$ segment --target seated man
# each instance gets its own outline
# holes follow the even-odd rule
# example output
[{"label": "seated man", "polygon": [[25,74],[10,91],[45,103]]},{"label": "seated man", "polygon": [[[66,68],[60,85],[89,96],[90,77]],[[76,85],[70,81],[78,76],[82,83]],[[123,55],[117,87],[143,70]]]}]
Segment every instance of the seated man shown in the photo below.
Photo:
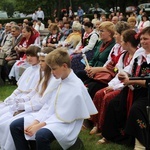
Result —
[{"label": "seated man", "polygon": [[18,56],[15,50],[14,51],[14,47],[18,45],[18,44],[22,38],[21,30],[19,26],[15,25],[11,27],[11,31],[12,39],[10,52],[5,59],[5,63],[3,67],[2,68],[3,71],[1,72],[3,73],[2,76],[3,80],[5,81],[6,78],[8,78],[9,73],[12,67],[18,58]]}]

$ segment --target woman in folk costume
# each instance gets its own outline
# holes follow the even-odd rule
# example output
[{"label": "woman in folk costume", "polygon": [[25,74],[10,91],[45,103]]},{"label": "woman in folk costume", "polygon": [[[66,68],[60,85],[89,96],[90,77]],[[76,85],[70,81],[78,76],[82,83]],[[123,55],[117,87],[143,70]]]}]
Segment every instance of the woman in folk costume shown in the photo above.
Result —
[{"label": "woman in folk costume", "polygon": [[[107,83],[103,83],[94,79],[97,73],[104,71],[109,73],[110,71],[108,68],[112,68],[113,67],[108,67],[116,63],[120,55],[123,51],[120,45],[116,44],[115,46],[115,39],[113,38],[115,31],[115,27],[113,23],[109,21],[106,21],[100,24],[100,35],[101,41],[99,41],[95,48],[95,52],[93,57],[91,61],[89,61],[89,67],[86,67],[85,70],[77,72],[77,76],[84,82],[88,89],[88,91],[92,99],[93,99],[94,95],[95,95],[96,91],[107,86]],[[111,72],[113,75],[115,74],[112,70]],[[115,58],[114,60],[112,59]],[[110,53],[111,51],[111,55]],[[107,60],[108,58],[108,62]],[[106,62],[106,66],[105,64]]]},{"label": "woman in folk costume", "polygon": [[139,24],[138,27],[138,32],[140,32],[146,27],[150,26],[150,24],[149,17],[145,14],[143,15],[142,15],[141,19],[142,19]]},{"label": "woman in folk costume", "polygon": [[[37,150],[50,150],[50,143],[57,140],[63,149],[67,149],[75,143],[82,126],[84,118],[90,118],[90,115],[97,113],[93,103],[84,85],[81,80],[77,77],[71,69],[70,57],[66,51],[61,48],[55,50],[46,56],[46,61],[52,70],[54,77],[61,80],[58,88],[52,92],[49,96],[51,97],[38,113],[34,116],[30,115],[30,116],[18,119],[12,122],[10,126],[10,130],[17,150],[29,150],[28,144],[27,140],[36,140]],[[17,139],[17,135],[18,137],[20,139]],[[18,129],[19,126],[19,131]]]},{"label": "woman in folk costume", "polygon": [[45,104],[46,100],[50,98],[49,93],[51,93],[57,87],[60,82],[60,80],[56,80],[51,74],[51,70],[45,62],[45,57],[48,53],[52,51],[52,49],[50,48],[46,48],[41,51],[38,53],[40,65],[40,78],[39,83],[38,83],[36,88],[35,88],[28,94],[23,97],[21,97],[21,101],[23,98],[24,100],[26,96],[27,97],[29,98],[25,101],[17,102],[19,101],[14,101],[14,114],[12,111],[7,113],[6,113],[0,117],[0,130],[1,134],[0,136],[2,136],[0,142],[1,149],[13,150],[13,143],[12,138],[9,132],[9,124],[14,120],[18,118],[26,116],[30,113],[34,113],[40,110],[44,104]]},{"label": "woman in folk costume", "polygon": [[38,46],[40,46],[40,42],[39,40],[35,40],[39,37],[39,34],[35,33],[34,35],[32,28],[28,26],[25,26],[22,31],[22,37],[23,37],[19,44],[19,45],[14,48],[16,50],[18,57],[21,60],[16,61],[16,62],[13,66],[9,74],[9,78],[11,79],[13,78],[14,80],[14,77],[16,81],[18,81],[20,77],[19,74],[19,68],[24,67],[22,68],[26,68],[30,66],[31,65],[27,62],[25,53],[26,53],[27,48],[32,44],[34,44]]},{"label": "woman in folk costume", "polygon": [[43,47],[50,47],[54,49],[56,48],[59,42],[60,40],[61,42],[61,40],[63,36],[63,35],[60,31],[58,25],[54,23],[51,23],[48,28],[48,30],[51,32],[43,39],[42,44]]},{"label": "woman in folk costume", "polygon": [[[143,108],[144,104],[146,107],[146,100],[148,96],[148,90],[145,85],[145,80],[129,80],[129,79],[128,75],[132,77],[142,77],[149,76],[150,68],[150,58],[149,56],[150,52],[149,45],[150,31],[150,27],[146,27],[146,28],[142,30],[140,38],[141,45],[142,47],[137,50],[134,55],[130,63],[127,67],[124,68],[124,72],[118,74],[118,78],[122,81],[125,86],[125,87],[118,96],[111,100],[107,108],[102,133],[103,137],[102,141],[106,141],[106,139],[112,141],[112,142],[121,143],[134,146],[135,138],[137,138],[145,147],[146,145],[146,139],[148,134],[147,126],[143,127],[144,123],[148,123],[148,119],[146,115],[146,108],[147,107]],[[137,118],[135,118],[131,121],[131,117],[133,117],[134,112],[129,110],[134,110],[135,106],[139,106],[140,103],[143,103],[140,108],[137,112]],[[142,117],[140,116],[140,112],[139,114],[140,109],[143,110],[143,120],[139,119],[138,121],[138,117]],[[132,121],[135,123],[131,125]],[[132,86],[134,88],[128,88]],[[131,131],[131,133],[128,132]],[[129,87],[127,86],[130,85]],[[125,128],[128,127],[127,129]]]},{"label": "woman in folk costume", "polygon": [[82,54],[86,54],[88,60],[91,60],[93,56],[95,51],[94,48],[94,47],[98,41],[99,37],[99,36],[93,29],[93,24],[91,22],[87,22],[85,23],[84,24],[84,28],[85,32],[83,33],[83,37],[82,35],[80,42],[77,45],[75,49],[71,55],[70,58],[71,56],[71,68],[75,71],[73,72],[77,73],[77,71],[82,70],[84,69],[84,65],[81,61],[82,57]]},{"label": "woman in folk costume", "polygon": [[[96,115],[92,116],[91,120],[92,120],[95,126],[94,127],[90,132],[90,134],[93,134],[99,132],[97,131],[102,131],[105,117],[105,112],[106,114],[107,107],[110,101],[119,94],[124,86],[123,85],[118,78],[118,76],[115,76],[115,78],[111,80],[108,84],[109,86],[96,92],[93,101],[95,105],[98,110],[98,115]],[[130,29],[125,31],[120,36],[119,38],[121,42],[122,48],[126,50],[127,51],[123,54],[121,56],[117,64],[116,65],[116,69],[120,71],[128,65],[129,65],[130,62],[133,56],[137,49],[137,47],[139,43],[139,37],[137,40],[135,36],[136,34],[136,32],[134,30]]]},{"label": "woman in folk costume", "polygon": [[[146,89],[147,92],[143,97],[141,97],[137,98],[133,103],[132,107],[131,107],[129,115],[126,123],[125,132],[126,134],[130,135],[135,138],[135,144],[134,149],[137,150],[145,150],[145,148],[148,149],[150,148],[150,141],[149,143],[148,137],[148,135],[150,139],[150,129],[149,131],[150,126],[148,118],[148,113],[150,113],[146,108],[149,106],[148,101],[149,100],[148,97],[147,93],[148,93],[149,80],[145,81],[144,79],[143,82],[147,83],[145,84],[147,88]],[[149,78],[150,74],[150,27],[146,27],[148,28],[143,29],[140,36],[141,42],[140,41],[142,48],[138,51],[140,52],[136,53],[134,58],[136,59],[137,57],[137,67],[140,67],[141,73],[140,77],[148,76]],[[134,81],[130,80],[129,83]],[[142,58],[142,62],[141,60]],[[137,81],[138,83],[138,80]]]},{"label": "woman in folk costume", "polygon": [[[29,94],[32,90],[37,84],[40,78],[40,74],[39,76],[40,71],[39,62],[37,53],[41,51],[41,49],[39,47],[35,46],[31,45],[33,46],[29,46],[27,50],[26,49],[27,58],[29,62],[32,65],[28,68],[27,68],[17,83],[18,86],[9,97],[6,98],[3,103],[0,104],[0,108],[1,108],[0,112],[0,116],[1,116],[9,110],[13,109],[13,107],[12,107],[15,101],[19,100],[21,102],[25,101],[29,99],[29,97],[23,96]],[[24,97],[23,98],[23,99],[20,98]]]}]

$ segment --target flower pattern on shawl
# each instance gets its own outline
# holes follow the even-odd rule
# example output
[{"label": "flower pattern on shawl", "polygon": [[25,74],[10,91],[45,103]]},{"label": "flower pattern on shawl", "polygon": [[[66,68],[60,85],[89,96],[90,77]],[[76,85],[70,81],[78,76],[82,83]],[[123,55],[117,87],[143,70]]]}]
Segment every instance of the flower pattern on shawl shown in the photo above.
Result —
[{"label": "flower pattern on shawl", "polygon": [[138,119],[137,120],[137,124],[138,122],[139,126],[141,129],[146,128],[146,122],[145,124],[142,120]]},{"label": "flower pattern on shawl", "polygon": [[147,68],[142,68],[141,75],[142,76],[150,76],[150,68],[146,67]]}]

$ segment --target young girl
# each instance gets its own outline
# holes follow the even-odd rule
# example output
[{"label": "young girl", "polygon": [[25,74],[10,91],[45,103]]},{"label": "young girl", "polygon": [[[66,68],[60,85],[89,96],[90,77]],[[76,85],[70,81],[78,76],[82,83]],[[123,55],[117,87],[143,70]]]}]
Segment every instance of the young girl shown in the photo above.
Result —
[{"label": "young girl", "polygon": [[[34,113],[38,111],[44,104],[47,98],[49,99],[49,93],[51,93],[57,86],[59,82],[59,80],[56,80],[51,74],[51,69],[46,65],[45,60],[45,56],[52,50],[49,48],[45,48],[45,49],[38,53],[40,63],[40,79],[38,84],[36,88],[34,89],[28,94],[25,96],[24,94],[24,97],[28,97],[29,99],[25,101],[20,102],[16,101],[14,101],[14,107],[15,111],[14,116],[13,118],[12,115],[13,114],[7,113],[1,117],[0,116],[0,121],[2,119],[0,122],[0,132],[4,134],[0,134],[2,135],[6,135],[1,137],[1,141],[0,142],[1,148],[7,149],[9,150],[9,149],[13,150],[12,142],[11,137],[9,133],[9,125],[11,122],[11,121],[21,117],[23,117],[29,114],[30,113]],[[3,122],[3,120],[7,115],[8,115],[10,119],[4,120]],[[20,98],[23,99],[23,97]]]},{"label": "young girl", "polygon": [[32,28],[28,26],[27,26],[23,28],[22,33],[23,38],[22,39],[18,45],[14,48],[16,51],[19,58],[18,59],[11,69],[10,73],[9,74],[9,78],[14,80],[14,77],[16,81],[18,81],[20,77],[19,72],[19,70],[21,67],[26,69],[27,68],[30,66],[30,63],[27,62],[26,56],[25,54],[28,48],[31,44],[37,44],[35,45],[40,46],[39,35],[39,33],[37,33],[33,32]]},{"label": "young girl", "polygon": [[[26,54],[27,52],[27,58],[31,66],[27,69],[25,71],[18,82],[18,86],[16,90],[14,90],[12,94],[4,100],[4,103],[1,103],[0,106],[1,110],[0,111],[0,116],[9,111],[9,110],[13,110],[14,101],[17,101],[19,98],[21,103],[21,101],[25,101],[30,98],[26,96],[23,95],[26,95],[31,92],[31,91],[37,84],[40,78],[39,71],[39,62],[38,58],[37,53],[41,51],[42,50],[38,47],[33,45],[28,48]],[[22,98],[23,97],[25,98]]]}]

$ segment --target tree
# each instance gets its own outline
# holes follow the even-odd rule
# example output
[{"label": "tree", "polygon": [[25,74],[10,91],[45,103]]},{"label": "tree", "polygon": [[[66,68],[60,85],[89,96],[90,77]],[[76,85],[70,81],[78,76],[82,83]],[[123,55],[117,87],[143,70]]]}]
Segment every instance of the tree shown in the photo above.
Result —
[{"label": "tree", "polygon": [[12,2],[14,1],[11,0],[4,0],[0,2],[0,9],[7,12],[8,16],[12,16],[14,10],[14,6]]}]

